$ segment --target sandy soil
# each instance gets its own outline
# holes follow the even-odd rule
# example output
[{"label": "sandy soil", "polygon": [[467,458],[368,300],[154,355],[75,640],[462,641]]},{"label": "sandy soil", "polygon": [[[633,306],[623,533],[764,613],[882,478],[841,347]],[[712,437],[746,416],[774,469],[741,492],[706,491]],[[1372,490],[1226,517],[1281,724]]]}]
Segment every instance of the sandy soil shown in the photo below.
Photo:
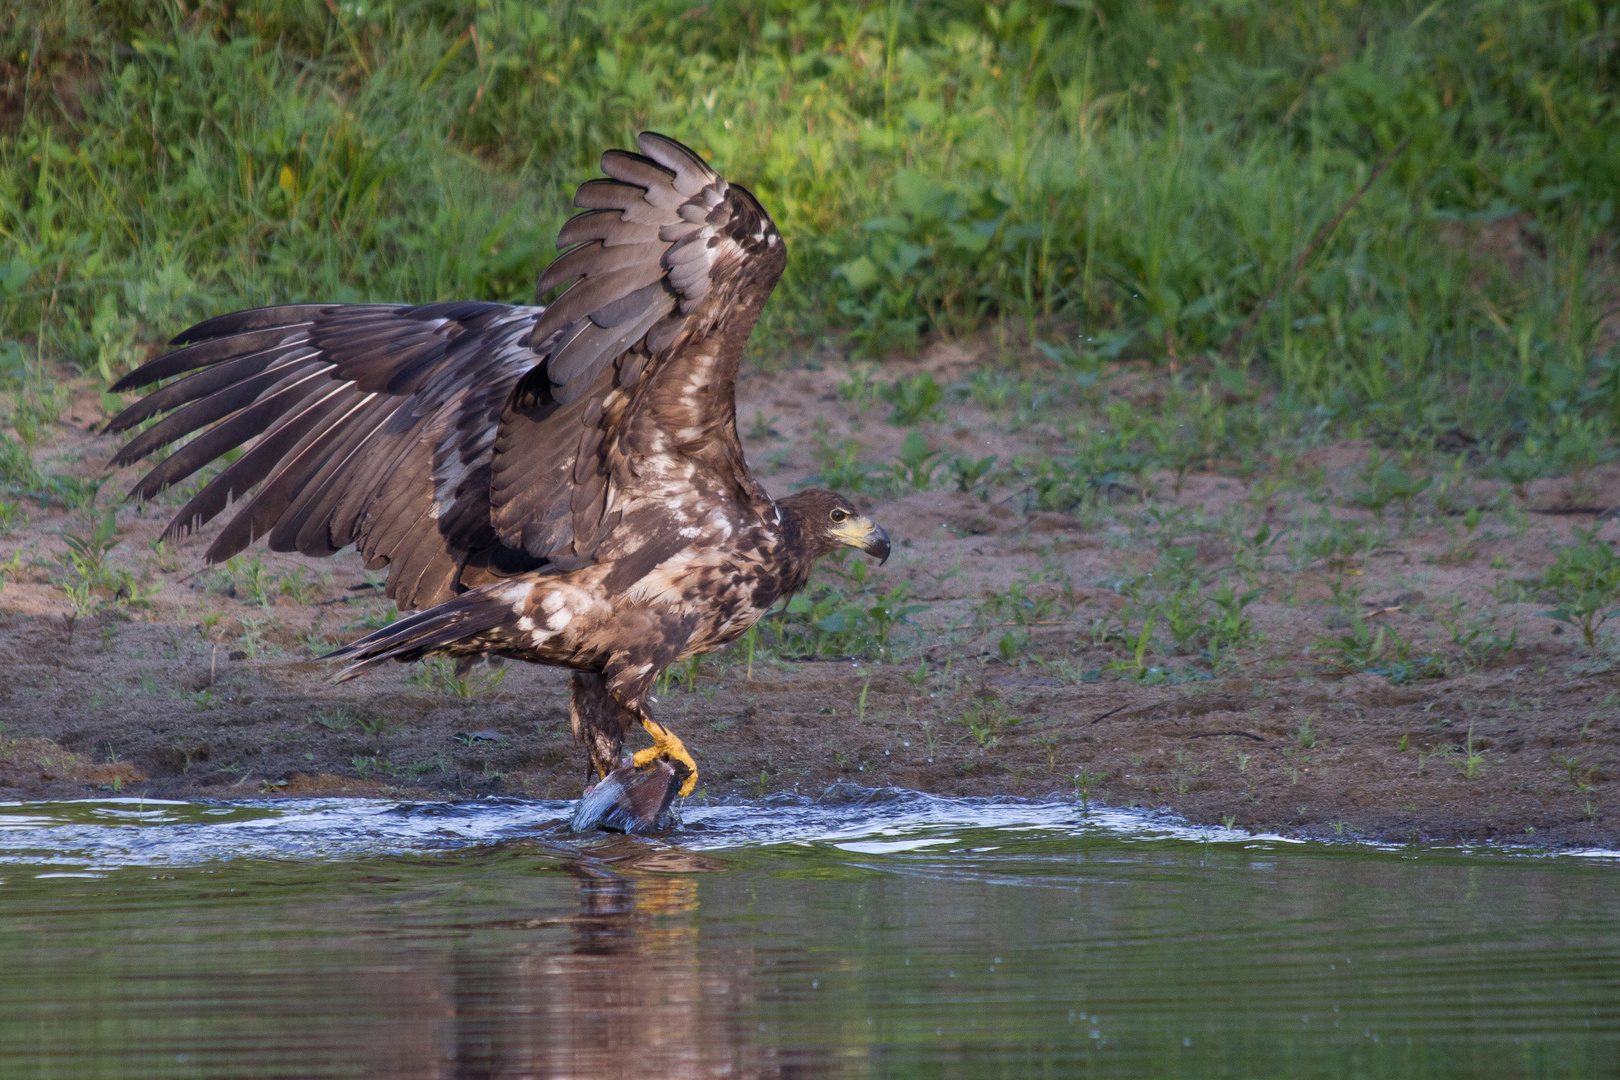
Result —
[{"label": "sandy soil", "polygon": [[[1017,492],[922,492],[865,502],[898,543],[880,581],[907,581],[926,610],[897,635],[890,662],[755,657],[751,670],[737,647],[704,662],[691,685],[671,684],[658,706],[700,761],[700,799],[788,790],[812,794],[837,781],[956,794],[1061,795],[1120,805],[1166,806],[1195,821],[1330,837],[1620,847],[1614,780],[1620,773],[1620,648],[1594,655],[1529,595],[1500,592],[1501,582],[1535,576],[1598,508],[1620,503],[1620,466],[1531,485],[1518,511],[1488,514],[1469,543],[1452,517],[1419,518],[1351,569],[1319,560],[1292,568],[1281,545],[1249,568],[1268,588],[1246,611],[1265,638],[1213,667],[1194,656],[1152,656],[1146,682],[1104,670],[1133,651],[1104,632],[1126,601],[1116,583],[1158,558],[1144,546],[1142,500],[1125,494],[1116,512],[1079,515],[1027,510]],[[137,593],[75,619],[58,557],[86,513],[24,499],[0,545],[0,562],[11,558],[0,606],[0,799],[41,799],[123,794],[214,799],[271,795],[578,796],[584,767],[566,723],[566,673],[514,664],[455,683],[446,669],[395,668],[337,687],[314,657],[390,607],[351,554],[318,563],[256,550],[225,572],[200,565],[210,530],[173,547],[152,546],[173,506],[121,507],[109,565],[128,570]],[[836,389],[850,371],[832,362],[819,369],[748,375],[739,389],[739,414],[755,469],[780,493],[814,473],[814,438],[859,440],[865,461],[892,461],[907,430],[889,424],[881,401],[858,411]],[[1243,481],[1211,462],[1175,495],[1161,477],[1147,505],[1160,513],[1187,506],[1185,543],[1208,574],[1236,573],[1233,535],[1208,523],[1246,512],[1283,530],[1323,509],[1340,521],[1374,520],[1341,498],[1369,444],[1350,441],[1313,447],[1290,467],[1323,478],[1319,505],[1275,486],[1266,470]],[[1061,407],[1022,421],[948,394],[939,416],[921,427],[932,445],[975,456],[1061,453]],[[1320,639],[1346,632],[1340,593],[1351,581],[1369,626],[1386,625],[1435,663],[1405,682],[1324,663]],[[38,460],[47,471],[98,476],[114,444],[93,434],[103,405],[84,387]],[[1513,647],[1469,659],[1441,625],[1454,604],[1480,616]],[[974,359],[958,346],[938,346],[911,363],[885,366],[884,380],[927,367],[944,383],[964,379]],[[1049,601],[1040,617],[1017,622],[993,602],[1019,581]],[[1114,391],[1153,406],[1143,379],[1125,372]],[[138,473],[126,469],[105,487],[121,491]],[[1481,503],[1496,492],[1474,480]]]}]

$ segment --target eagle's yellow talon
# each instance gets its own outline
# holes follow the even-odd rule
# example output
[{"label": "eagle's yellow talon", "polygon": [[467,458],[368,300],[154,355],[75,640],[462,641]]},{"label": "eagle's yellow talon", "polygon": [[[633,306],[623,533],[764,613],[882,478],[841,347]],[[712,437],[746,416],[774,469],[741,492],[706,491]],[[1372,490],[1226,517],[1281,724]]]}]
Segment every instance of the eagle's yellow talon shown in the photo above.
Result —
[{"label": "eagle's yellow talon", "polygon": [[681,762],[687,769],[688,773],[679,792],[680,797],[688,796],[695,789],[698,772],[695,762],[679,738],[655,721],[644,719],[642,724],[654,740],[654,746],[635,752],[632,762],[635,767],[643,767],[660,758]]}]

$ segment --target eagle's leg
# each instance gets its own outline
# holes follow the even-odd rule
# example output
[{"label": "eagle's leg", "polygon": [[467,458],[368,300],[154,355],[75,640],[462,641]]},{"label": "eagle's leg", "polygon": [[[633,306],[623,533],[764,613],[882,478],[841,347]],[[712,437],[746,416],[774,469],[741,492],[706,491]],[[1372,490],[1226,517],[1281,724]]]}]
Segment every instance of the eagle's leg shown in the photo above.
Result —
[{"label": "eagle's leg", "polygon": [[661,758],[682,763],[687,772],[679,794],[683,797],[690,795],[695,788],[698,772],[696,764],[680,739],[657,721],[643,707],[637,709],[638,717],[643,727],[654,740],[654,746],[639,751],[634,755],[633,764],[639,768]]},{"label": "eagle's leg", "polygon": [[635,712],[627,708],[610,692],[608,680],[602,675],[592,672],[577,672],[573,675],[570,699],[570,719],[576,741],[584,743],[597,778],[606,777],[617,765],[624,740],[632,723],[639,719]]}]

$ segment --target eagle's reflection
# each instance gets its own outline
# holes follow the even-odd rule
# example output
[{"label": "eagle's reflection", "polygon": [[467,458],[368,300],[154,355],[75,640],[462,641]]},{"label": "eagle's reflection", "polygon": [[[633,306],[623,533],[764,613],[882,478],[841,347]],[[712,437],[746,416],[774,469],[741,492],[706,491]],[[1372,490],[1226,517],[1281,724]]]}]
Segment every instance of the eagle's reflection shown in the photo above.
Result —
[{"label": "eagle's reflection", "polygon": [[713,868],[689,853],[644,850],[608,864],[596,859],[563,864],[576,885],[578,914],[535,928],[544,931],[517,951],[492,955],[487,947],[459,950],[454,961],[454,1076],[459,1078],[772,1077],[824,1074],[800,1061],[784,1062],[777,1047],[762,1044],[753,1015],[752,956],[747,948],[698,950],[699,871]]}]

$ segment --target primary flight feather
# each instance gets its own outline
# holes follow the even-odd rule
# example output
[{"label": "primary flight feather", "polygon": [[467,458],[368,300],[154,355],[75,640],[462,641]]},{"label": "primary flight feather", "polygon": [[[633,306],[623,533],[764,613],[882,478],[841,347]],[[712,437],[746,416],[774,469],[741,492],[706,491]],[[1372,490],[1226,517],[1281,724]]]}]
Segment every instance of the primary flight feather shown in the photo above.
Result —
[{"label": "primary flight feather", "polygon": [[122,466],[175,446],[130,492],[147,499],[234,449],[244,450],[179,511],[164,537],[183,535],[241,503],[207,550],[207,561],[222,561],[266,535],[271,549],[325,557],[353,544],[372,569],[387,568],[387,594],[412,615],[337,650],[346,679],[385,659],[510,657],[574,669],[570,716],[598,775],[614,769],[632,724],[641,723],[655,741],[634,763],[670,762],[689,794],[697,768],[679,740],[648,712],[650,690],[667,665],[711,651],[745,633],[777,600],[804,586],[815,560],[845,544],[886,559],[889,537],[838,494],[814,489],[773,501],[750,473],[737,436],[733,388],[746,341],[786,263],[782,238],[758,200],[672,138],[644,132],[634,153],[612,149],[601,158],[605,177],[582,184],[557,244],[566,250],[541,274],[537,295],[563,290],[548,307],[461,301],[426,305],[302,304],[242,311],[209,319],[174,338],[176,348],[118,381],[117,392],[168,382],[113,418],[108,428],[121,432],[160,416],[113,457]]}]

